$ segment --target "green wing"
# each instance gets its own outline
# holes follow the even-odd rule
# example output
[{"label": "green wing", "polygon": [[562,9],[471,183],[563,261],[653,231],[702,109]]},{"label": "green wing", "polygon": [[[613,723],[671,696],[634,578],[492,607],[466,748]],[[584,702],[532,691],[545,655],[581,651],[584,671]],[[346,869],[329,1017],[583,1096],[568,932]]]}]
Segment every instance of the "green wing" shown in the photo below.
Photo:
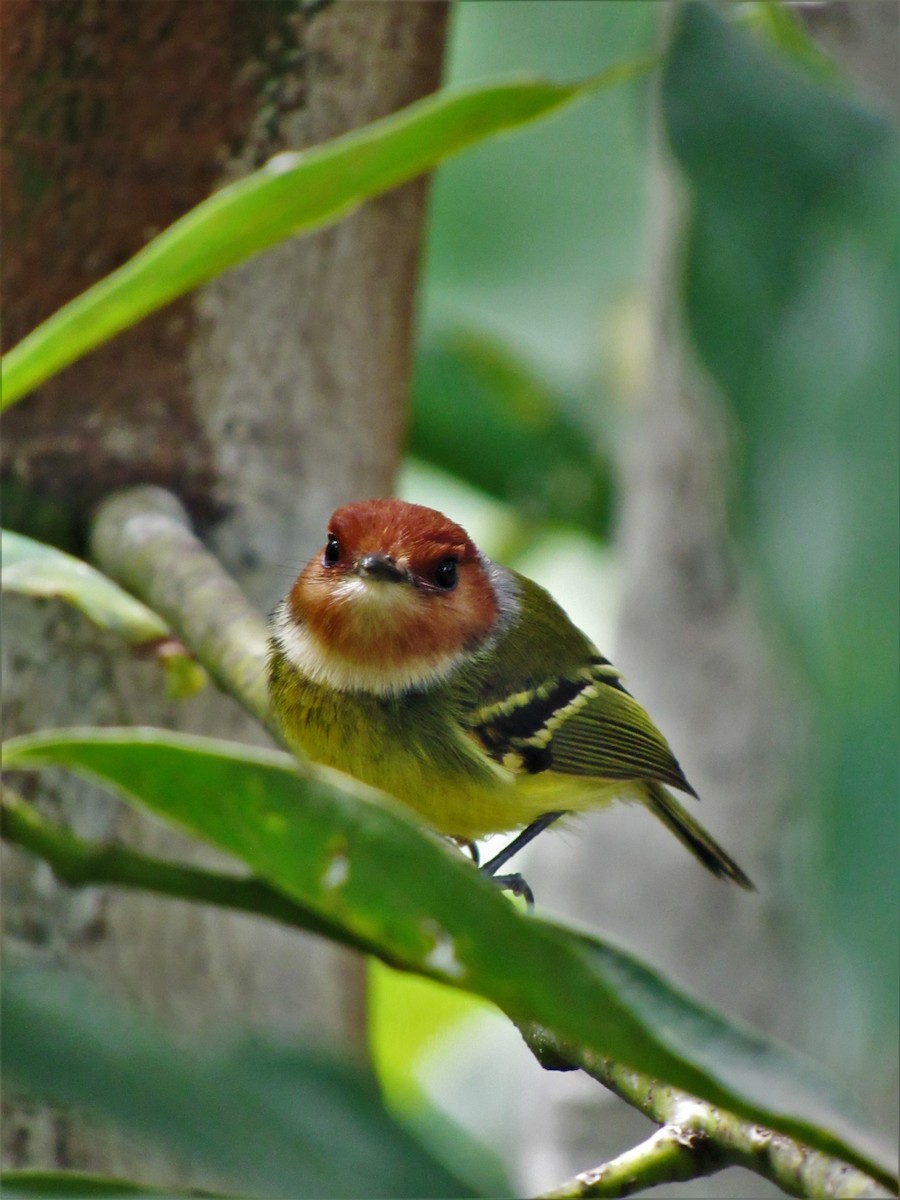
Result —
[{"label": "green wing", "polygon": [[517,692],[507,699],[469,712],[464,724],[489,756],[514,771],[534,774],[546,770],[576,776],[615,780],[655,780],[695,794],[663,737],[640,706],[623,688],[604,661],[587,668],[578,678],[556,678],[545,682],[532,691]]},{"label": "green wing", "polygon": [[618,672],[574,626],[544,590],[519,576],[518,584],[526,594],[529,636],[524,637],[522,628],[513,626],[491,656],[492,671],[478,679],[461,718],[465,730],[491,758],[516,772],[534,774],[548,770],[573,776],[613,780],[655,780],[695,795],[664,738],[643,709],[625,689]]}]

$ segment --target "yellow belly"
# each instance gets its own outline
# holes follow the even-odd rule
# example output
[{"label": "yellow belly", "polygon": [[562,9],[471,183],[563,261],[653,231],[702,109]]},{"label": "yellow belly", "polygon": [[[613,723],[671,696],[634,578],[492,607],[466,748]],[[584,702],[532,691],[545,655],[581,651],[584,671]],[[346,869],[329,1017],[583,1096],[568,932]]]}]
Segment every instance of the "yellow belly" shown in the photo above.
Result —
[{"label": "yellow belly", "polygon": [[407,788],[401,779],[393,789],[383,783],[376,785],[394,795],[410,808],[423,820],[444,834],[467,840],[476,840],[488,834],[512,831],[524,827],[545,813],[552,811],[582,811],[604,807],[616,799],[635,800],[640,798],[640,785],[623,782],[586,781],[548,771],[537,775],[521,776],[511,782],[489,787],[432,788],[430,792]]},{"label": "yellow belly", "polygon": [[420,704],[415,711],[363,694],[336,694],[300,678],[283,663],[272,662],[272,690],[274,705],[288,742],[314,761],[336,768],[395,797],[441,834],[469,840],[522,828],[546,812],[558,810],[580,811],[603,806],[616,798],[640,799],[642,791],[640,783],[587,779],[548,772],[514,775],[489,759],[459,727],[446,720],[439,709]]}]

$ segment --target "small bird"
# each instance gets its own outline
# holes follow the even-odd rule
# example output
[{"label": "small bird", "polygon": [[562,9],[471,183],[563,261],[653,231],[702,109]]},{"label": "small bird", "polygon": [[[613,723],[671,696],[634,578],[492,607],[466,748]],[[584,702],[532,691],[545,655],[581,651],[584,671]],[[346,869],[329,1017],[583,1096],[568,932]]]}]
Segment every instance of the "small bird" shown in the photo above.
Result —
[{"label": "small bird", "polygon": [[486,834],[523,831],[482,869],[504,887],[532,899],[522,876],[496,874],[513,854],[561,815],[603,807],[615,798],[643,803],[714,874],[752,890],[749,877],[667,790],[668,786],[696,796],[664,738],[624,686],[620,675],[540,585],[484,556],[461,527],[433,509],[394,499],[378,499],[341,506],[330,519],[325,546],[306,564],[272,617],[268,680],[272,706],[288,745],[315,761],[333,766],[394,796],[436,831],[470,847]]}]

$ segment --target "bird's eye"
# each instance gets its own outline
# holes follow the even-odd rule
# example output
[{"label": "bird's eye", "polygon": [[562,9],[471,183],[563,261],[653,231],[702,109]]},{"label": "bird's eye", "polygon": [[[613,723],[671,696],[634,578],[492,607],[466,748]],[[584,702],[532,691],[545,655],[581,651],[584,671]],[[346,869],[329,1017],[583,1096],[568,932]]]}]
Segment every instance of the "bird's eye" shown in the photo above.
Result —
[{"label": "bird's eye", "polygon": [[329,533],[327,543],[324,552],[324,561],[326,565],[332,565],[338,562],[340,558],[340,549],[338,541],[333,534]]},{"label": "bird's eye", "polygon": [[439,562],[435,569],[433,578],[436,585],[445,590],[450,590],[454,588],[458,581],[458,566],[457,559],[453,557],[447,557]]}]

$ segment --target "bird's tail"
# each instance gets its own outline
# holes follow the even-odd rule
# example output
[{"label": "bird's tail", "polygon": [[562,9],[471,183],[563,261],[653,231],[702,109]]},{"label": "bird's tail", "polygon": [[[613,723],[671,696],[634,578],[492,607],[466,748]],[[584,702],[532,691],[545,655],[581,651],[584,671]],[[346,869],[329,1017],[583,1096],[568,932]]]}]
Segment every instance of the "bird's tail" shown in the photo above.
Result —
[{"label": "bird's tail", "polygon": [[647,781],[645,785],[647,793],[646,806],[657,816],[703,865],[719,878],[728,878],[746,890],[756,890],[754,884],[737,864],[712,837],[660,783]]}]

